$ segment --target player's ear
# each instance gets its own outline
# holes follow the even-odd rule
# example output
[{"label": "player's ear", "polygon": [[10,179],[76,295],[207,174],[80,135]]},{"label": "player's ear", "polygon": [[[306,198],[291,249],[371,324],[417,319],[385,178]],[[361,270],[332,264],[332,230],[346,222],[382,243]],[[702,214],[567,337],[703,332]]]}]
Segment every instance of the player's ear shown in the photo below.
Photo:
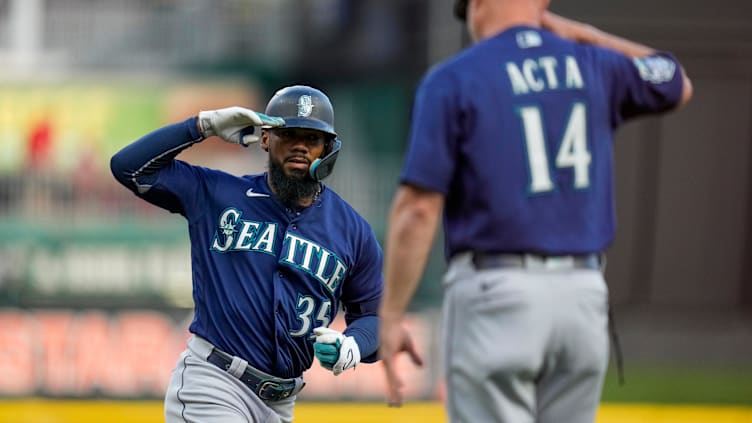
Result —
[{"label": "player's ear", "polygon": [[261,132],[260,145],[263,150],[268,152],[269,146],[269,131],[263,128]]}]

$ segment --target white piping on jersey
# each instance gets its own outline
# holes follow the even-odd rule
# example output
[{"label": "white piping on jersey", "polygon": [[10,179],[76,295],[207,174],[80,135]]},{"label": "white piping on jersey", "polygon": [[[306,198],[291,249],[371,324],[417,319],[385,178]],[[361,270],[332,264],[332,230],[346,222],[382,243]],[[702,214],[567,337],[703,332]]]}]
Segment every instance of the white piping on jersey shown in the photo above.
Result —
[{"label": "white piping on jersey", "polygon": [[143,194],[149,190],[153,185],[139,184],[137,179],[145,169],[149,167],[153,163],[159,160],[165,156],[170,154],[177,150],[178,151],[185,149],[188,146],[195,143],[195,141],[190,141],[186,143],[164,152],[158,156],[148,161],[137,170],[132,173],[131,178],[134,185],[138,190],[139,194]]}]

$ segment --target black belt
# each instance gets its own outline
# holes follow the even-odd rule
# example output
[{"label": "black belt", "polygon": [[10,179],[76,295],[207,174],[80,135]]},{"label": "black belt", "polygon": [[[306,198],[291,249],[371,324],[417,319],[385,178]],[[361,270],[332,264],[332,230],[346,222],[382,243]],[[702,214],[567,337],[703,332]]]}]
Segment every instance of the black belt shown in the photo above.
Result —
[{"label": "black belt", "polygon": [[477,270],[484,270],[502,268],[563,268],[599,270],[601,267],[601,256],[597,254],[569,255],[561,255],[551,256],[535,254],[486,253],[478,252],[472,252],[472,262]]},{"label": "black belt", "polygon": [[[284,379],[262,375],[254,368],[248,365],[242,375],[239,379],[251,389],[261,399],[267,401],[278,401],[289,397],[296,392],[296,388],[297,384],[295,379]],[[216,348],[214,348],[206,360],[223,370],[228,371],[234,358],[227,353]],[[302,389],[304,382],[299,388]]]}]

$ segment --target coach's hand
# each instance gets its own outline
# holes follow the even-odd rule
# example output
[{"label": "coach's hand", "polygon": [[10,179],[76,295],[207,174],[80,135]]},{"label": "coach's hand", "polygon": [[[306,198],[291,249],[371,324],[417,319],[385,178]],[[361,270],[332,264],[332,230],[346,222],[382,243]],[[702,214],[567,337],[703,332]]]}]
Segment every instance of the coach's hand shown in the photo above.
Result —
[{"label": "coach's hand", "polygon": [[423,366],[423,361],[422,357],[418,352],[414,342],[410,334],[402,325],[401,318],[389,318],[381,314],[379,343],[379,357],[382,362],[387,382],[386,388],[388,405],[393,407],[397,407],[401,406],[403,399],[402,389],[404,385],[396,364],[397,356],[404,352],[408,354],[414,364],[418,366]]},{"label": "coach's hand", "polygon": [[255,127],[269,128],[283,126],[285,123],[283,119],[277,117],[273,117],[245,108],[236,106],[222,109],[205,111],[198,112],[198,123],[200,131],[204,138],[214,136],[218,136],[224,140],[231,143],[247,146],[258,141],[259,137],[255,132]]},{"label": "coach's hand", "polygon": [[359,362],[361,358],[359,348],[355,340],[352,336],[346,336],[339,332],[322,326],[313,329],[313,331],[316,336],[314,347],[315,356],[318,358],[323,367],[333,372],[335,376],[350,368],[354,368]]}]

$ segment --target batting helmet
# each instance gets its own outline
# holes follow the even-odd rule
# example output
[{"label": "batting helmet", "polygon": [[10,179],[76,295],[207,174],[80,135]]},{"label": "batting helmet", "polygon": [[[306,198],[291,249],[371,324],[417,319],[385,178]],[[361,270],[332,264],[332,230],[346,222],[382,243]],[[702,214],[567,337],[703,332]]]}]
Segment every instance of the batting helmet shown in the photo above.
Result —
[{"label": "batting helmet", "polygon": [[337,135],[334,128],[334,114],[333,107],[328,97],[318,89],[302,85],[296,85],[283,88],[276,92],[266,106],[265,114],[283,118],[285,122],[285,127],[314,129],[327,133],[335,139]]},{"label": "batting helmet", "polygon": [[284,118],[285,123],[284,127],[314,129],[330,135],[330,139],[321,158],[314,160],[309,169],[310,175],[316,180],[321,180],[330,174],[333,169],[341,144],[334,128],[334,114],[333,107],[328,97],[321,91],[313,87],[302,85],[296,85],[283,88],[276,92],[266,105],[265,114],[272,116]]}]

